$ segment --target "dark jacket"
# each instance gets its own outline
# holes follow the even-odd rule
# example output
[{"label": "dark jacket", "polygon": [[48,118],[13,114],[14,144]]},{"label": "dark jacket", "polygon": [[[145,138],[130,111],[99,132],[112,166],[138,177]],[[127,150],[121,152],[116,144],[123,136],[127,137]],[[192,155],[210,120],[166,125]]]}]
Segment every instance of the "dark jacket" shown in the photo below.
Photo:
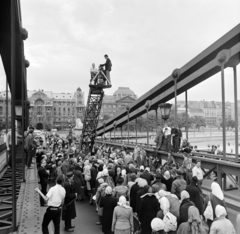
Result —
[{"label": "dark jacket", "polygon": [[149,195],[147,194],[142,198],[141,199],[139,211],[139,219],[141,223],[142,232],[141,233],[147,234],[151,234],[152,233],[151,224],[152,219],[154,219],[157,215],[158,210],[159,212],[160,207],[158,201],[154,195]]},{"label": "dark jacket", "polygon": [[200,191],[196,185],[192,182],[191,183],[191,184],[186,187],[186,191],[189,193],[190,197],[190,199],[195,205],[198,209],[201,216],[203,213],[203,201],[200,194]]},{"label": "dark jacket", "polygon": [[64,187],[66,191],[66,194],[64,202],[63,210],[62,215],[62,220],[69,219],[74,219],[76,216],[75,201],[74,201],[76,197],[75,192],[75,190],[73,184],[70,183],[68,179],[67,178],[64,184]]},{"label": "dark jacket", "polygon": [[105,63],[100,65],[101,66],[105,66],[105,70],[110,71],[111,71],[112,64],[110,59],[108,58]]},{"label": "dark jacket", "polygon": [[136,211],[139,216],[140,206],[141,200],[141,196],[145,194],[146,193],[144,189],[145,188],[141,188],[139,189],[141,190],[137,191],[136,198]]},{"label": "dark jacket", "polygon": [[181,204],[180,206],[179,213],[180,214],[179,217],[179,225],[184,222],[187,222],[188,220],[188,210],[190,206],[195,206],[195,204],[188,198],[186,199],[184,199]]},{"label": "dark jacket", "polygon": [[96,166],[92,166],[90,170],[91,172],[91,178],[90,182],[92,190],[94,188],[96,188],[96,183],[97,173],[98,173],[96,168],[94,167]]},{"label": "dark jacket", "polygon": [[132,186],[130,192],[130,206],[132,207],[133,211],[134,212],[138,211],[136,209],[137,196],[137,193],[140,189],[139,185],[136,183],[133,185]]},{"label": "dark jacket", "polygon": [[144,179],[146,179],[146,180],[148,183],[148,185],[151,185],[151,183],[154,179],[153,175],[147,171],[144,171],[142,175],[140,177]]},{"label": "dark jacket", "polygon": [[84,185],[84,181],[83,176],[80,170],[75,170],[74,173],[74,185],[75,191],[76,193],[80,193],[82,185],[83,187]]},{"label": "dark jacket", "polygon": [[173,180],[171,191],[171,193],[175,194],[180,200],[181,197],[181,192],[186,189],[187,184],[185,180],[180,178],[177,178],[174,182]]},{"label": "dark jacket", "polygon": [[161,180],[162,183],[166,185],[168,193],[169,192],[171,192],[172,182],[173,184],[173,178],[171,177],[167,180],[163,177]]},{"label": "dark jacket", "polygon": [[47,172],[46,168],[41,166],[40,168],[39,166],[38,172],[40,180],[40,184],[47,184],[48,182],[49,173]]},{"label": "dark jacket", "polygon": [[100,208],[101,206],[103,208],[102,219],[102,232],[105,233],[109,233],[111,232],[112,222],[114,208],[117,206],[118,199],[109,195],[105,195],[107,196],[102,197],[100,204]]}]

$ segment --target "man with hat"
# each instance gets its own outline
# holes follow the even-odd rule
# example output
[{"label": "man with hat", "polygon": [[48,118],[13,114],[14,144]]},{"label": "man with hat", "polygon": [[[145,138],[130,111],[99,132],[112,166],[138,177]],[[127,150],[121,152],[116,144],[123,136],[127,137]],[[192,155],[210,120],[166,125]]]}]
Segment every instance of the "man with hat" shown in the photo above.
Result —
[{"label": "man with hat", "polygon": [[67,178],[65,180],[64,187],[66,191],[66,196],[64,202],[62,217],[62,221],[63,219],[65,222],[65,231],[69,232],[73,232],[74,230],[74,226],[72,226],[71,221],[72,219],[76,218],[76,212],[75,203],[74,201],[76,198],[75,190],[73,184],[73,178],[74,176],[72,171],[70,171],[66,173]]},{"label": "man with hat", "polygon": [[174,180],[172,184],[171,193],[176,195],[180,200],[181,198],[181,192],[186,189],[187,184],[185,180],[183,178],[183,172],[180,170],[176,170],[176,175],[177,173],[176,180]]}]

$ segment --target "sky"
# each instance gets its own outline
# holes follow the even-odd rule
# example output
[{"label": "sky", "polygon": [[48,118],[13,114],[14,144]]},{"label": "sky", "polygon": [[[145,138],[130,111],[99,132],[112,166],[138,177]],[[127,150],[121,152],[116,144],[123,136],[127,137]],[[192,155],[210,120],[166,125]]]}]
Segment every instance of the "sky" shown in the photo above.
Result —
[{"label": "sky", "polygon": [[[27,29],[29,36],[25,42],[25,55],[30,64],[28,71],[28,90],[35,90],[42,89],[47,91],[73,93],[79,86],[85,93],[85,101],[89,90],[90,70],[92,62],[97,65],[105,63],[104,54],[108,54],[113,64],[111,75],[113,85],[111,89],[106,90],[105,93],[110,95],[120,87],[130,87],[139,97],[168,77],[175,68],[180,68],[238,24],[240,23],[240,17],[239,13],[240,5],[240,0],[111,0],[21,0],[21,6],[23,27]],[[221,100],[221,89],[220,74],[218,74],[188,91],[188,100]],[[233,101],[233,76],[232,69],[226,69],[226,101]],[[1,90],[5,89],[5,72],[0,62],[0,74]],[[240,70],[238,65],[238,90],[240,90]],[[184,100],[184,94],[179,96],[179,100]]]}]

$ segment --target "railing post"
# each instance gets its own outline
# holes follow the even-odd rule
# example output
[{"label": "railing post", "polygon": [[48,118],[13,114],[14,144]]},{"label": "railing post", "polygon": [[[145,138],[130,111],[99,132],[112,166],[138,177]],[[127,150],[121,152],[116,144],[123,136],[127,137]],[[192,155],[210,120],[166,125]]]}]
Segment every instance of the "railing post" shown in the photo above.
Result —
[{"label": "railing post", "polygon": [[[25,103],[24,99],[25,95],[24,90],[24,73],[23,71],[22,78],[22,98],[21,102],[22,110],[22,120],[21,118],[22,124],[22,150],[21,148],[22,154],[22,164],[23,178],[23,182],[25,182],[25,158],[24,143],[24,131],[25,127],[24,120],[24,103]],[[24,68],[25,70],[25,67]]]},{"label": "railing post", "polygon": [[135,120],[135,126],[136,138],[136,145],[137,143],[137,117]]},{"label": "railing post", "polygon": [[217,164],[217,181],[221,188],[222,188],[222,174],[221,169],[219,164]]},{"label": "railing post", "polygon": [[149,126],[148,119],[148,112],[151,105],[151,102],[150,101],[146,101],[145,106],[145,107],[147,111],[147,147],[149,147],[149,133],[148,124]]},{"label": "railing post", "polygon": [[126,107],[128,118],[128,145],[129,143],[129,114],[130,108],[131,107],[127,106]]},{"label": "railing post", "polygon": [[114,140],[116,141],[115,131],[117,123],[115,120],[113,124],[114,128]]},{"label": "railing post", "polygon": [[157,133],[158,129],[157,131],[158,125],[158,107],[156,110],[156,135]]},{"label": "railing post", "polygon": [[11,4],[10,2],[11,8],[11,137],[12,141],[11,148],[12,168],[12,232],[16,232],[16,142],[16,136],[15,117],[15,94],[16,86],[15,88],[16,76],[16,24],[15,26],[16,19],[16,2],[15,0],[11,0]]},{"label": "railing post", "polygon": [[236,66],[233,67],[234,79],[234,98],[235,120],[235,145],[236,163],[238,160],[238,152],[239,154],[238,149],[238,100],[237,95],[238,97],[237,86],[237,73]]},{"label": "railing post", "polygon": [[188,141],[188,98],[187,89],[185,92],[185,101],[186,115],[186,138]]},{"label": "railing post", "polygon": [[104,122],[103,121],[104,131],[104,142],[105,140],[105,127],[106,123]]},{"label": "railing post", "polygon": [[122,142],[122,125],[121,127],[121,144]]}]

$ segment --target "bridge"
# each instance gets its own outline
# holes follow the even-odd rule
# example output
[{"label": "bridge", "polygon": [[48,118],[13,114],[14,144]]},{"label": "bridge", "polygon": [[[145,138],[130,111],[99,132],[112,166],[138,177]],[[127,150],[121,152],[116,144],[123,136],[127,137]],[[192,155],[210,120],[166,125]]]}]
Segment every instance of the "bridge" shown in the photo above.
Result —
[{"label": "bridge", "polygon": [[[156,111],[156,119],[159,119],[158,114],[159,104],[164,103],[175,97],[175,104],[178,95],[185,92],[186,96],[186,114],[187,112],[187,91],[205,80],[218,73],[222,84],[222,109],[223,125],[225,120],[225,83],[224,70],[229,67],[233,68],[235,114],[236,118],[235,135],[236,149],[234,157],[230,157],[226,152],[226,131],[223,126],[223,156],[218,156],[212,155],[205,152],[197,152],[193,154],[193,161],[201,159],[202,163],[202,167],[205,172],[204,189],[205,193],[209,192],[210,173],[216,171],[218,176],[215,178],[222,187],[224,191],[228,208],[231,210],[231,219],[234,223],[235,215],[240,212],[239,187],[240,170],[238,148],[238,126],[237,91],[237,76],[236,67],[240,61],[240,23],[224,35],[218,40],[201,53],[180,68],[173,68],[172,73],[156,86],[150,90],[122,112],[97,127],[97,122],[94,122],[94,129],[91,125],[88,129],[87,116],[85,126],[88,131],[86,138],[88,142],[91,138],[92,131],[96,131],[97,139],[97,143],[103,143],[111,146],[120,147],[123,143],[117,140],[111,141],[100,140],[100,136],[119,128],[153,109]],[[0,194],[1,199],[0,212],[0,233],[41,233],[41,225],[42,211],[40,207],[38,194],[34,193],[34,188],[38,186],[38,182],[36,162],[32,170],[25,171],[24,152],[23,143],[16,149],[12,146],[12,169],[7,168],[6,151],[6,144],[0,145],[0,175],[1,179]],[[27,30],[22,27],[22,19],[20,1],[0,0],[0,52],[7,80],[11,93],[11,107],[12,145],[15,145],[15,123],[17,123],[17,130],[22,134],[22,143],[24,140],[24,132],[28,125],[28,114],[29,103],[27,99],[27,69],[30,63],[25,59],[24,48],[24,41],[28,36]],[[147,144],[145,148],[149,156],[153,156],[156,152],[155,148]],[[183,155],[175,153],[174,156],[179,163],[183,160]],[[167,153],[159,150],[158,153],[162,159],[166,159]],[[135,145],[130,143],[124,145],[132,151]],[[234,184],[234,188],[229,189],[227,186],[229,180]],[[175,114],[177,114],[177,105],[175,105]],[[89,88],[94,91],[94,86]]]}]

